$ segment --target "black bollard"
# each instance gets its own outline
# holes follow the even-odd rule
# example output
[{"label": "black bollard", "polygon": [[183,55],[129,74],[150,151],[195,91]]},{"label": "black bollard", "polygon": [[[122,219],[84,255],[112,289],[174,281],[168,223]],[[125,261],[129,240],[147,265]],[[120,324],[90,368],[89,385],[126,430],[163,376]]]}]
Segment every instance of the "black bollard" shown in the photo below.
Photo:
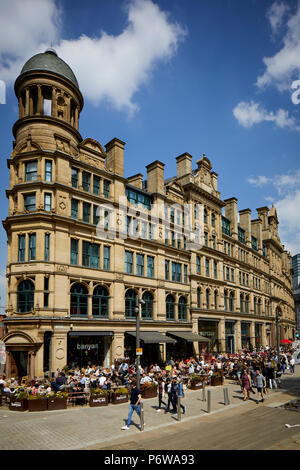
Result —
[{"label": "black bollard", "polygon": [[177,420],[180,421],[181,421],[181,398],[182,397],[178,396],[177,401]]},{"label": "black bollard", "polygon": [[140,405],[140,409],[141,413],[140,418],[141,425],[140,430],[143,431],[144,429],[144,411],[143,404],[141,401]]},{"label": "black bollard", "polygon": [[210,413],[211,411],[211,390],[207,390],[207,413]]}]

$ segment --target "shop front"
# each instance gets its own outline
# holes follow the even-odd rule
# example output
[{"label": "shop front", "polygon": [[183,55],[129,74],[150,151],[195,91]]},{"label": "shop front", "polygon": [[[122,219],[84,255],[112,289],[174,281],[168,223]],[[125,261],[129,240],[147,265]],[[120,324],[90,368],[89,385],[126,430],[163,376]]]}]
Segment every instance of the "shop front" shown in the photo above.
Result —
[{"label": "shop front", "polygon": [[[176,346],[174,345],[168,345],[167,350],[167,359],[173,358],[174,359],[184,360],[196,355],[194,349],[194,343],[205,344],[209,345],[210,341],[209,339],[201,335],[191,332],[193,331],[177,330],[172,331],[168,331],[167,333],[170,337],[175,338],[177,342]],[[209,349],[209,346],[206,347]]]},{"label": "shop front", "polygon": [[105,331],[101,332],[87,332],[69,332],[68,337],[68,360],[67,358],[68,367],[74,369],[77,365],[81,368],[85,368],[92,365],[99,365],[103,367],[110,367],[110,354],[111,344],[113,336],[113,332],[109,332]]},{"label": "shop front", "polygon": [[241,322],[241,343],[242,349],[247,349],[248,351],[251,347],[250,330],[250,323],[246,322]]},{"label": "shop front", "polygon": [[262,324],[260,323],[255,323],[255,347],[258,348],[261,346],[262,346]]},{"label": "shop front", "polygon": [[209,343],[207,342],[199,342],[199,355],[207,354],[210,352],[219,352],[218,326],[219,320],[203,319],[198,319],[198,331],[200,335],[209,339]]},{"label": "shop front", "polygon": [[233,321],[225,321],[225,337],[226,353],[231,354],[233,354],[235,351],[235,322]]},{"label": "shop front", "polygon": [[[176,340],[168,337],[159,332],[155,331],[140,331],[140,347],[142,350],[142,354],[140,357],[140,363],[142,367],[146,367],[152,364],[162,365],[164,361],[165,353],[165,348],[167,345],[167,348],[176,344]],[[134,363],[136,359],[136,331],[127,331],[125,334],[124,344],[125,356],[130,358],[130,363]]]},{"label": "shop front", "polygon": [[37,341],[33,336],[21,331],[11,331],[3,337],[3,342],[5,343],[6,355],[6,359],[5,372],[8,377],[16,377],[21,378],[26,376],[31,379],[37,374],[36,365],[36,355],[42,346],[42,342]]}]

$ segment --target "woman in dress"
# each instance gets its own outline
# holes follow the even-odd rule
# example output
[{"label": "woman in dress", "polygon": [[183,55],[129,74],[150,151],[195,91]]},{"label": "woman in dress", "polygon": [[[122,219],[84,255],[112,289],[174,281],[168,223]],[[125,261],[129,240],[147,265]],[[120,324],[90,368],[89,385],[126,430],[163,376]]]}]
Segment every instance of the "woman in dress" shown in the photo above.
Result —
[{"label": "woman in dress", "polygon": [[242,387],[244,398],[243,400],[246,401],[248,398],[249,400],[249,391],[251,388],[251,378],[247,371],[247,369],[243,369],[243,371],[241,379]]}]

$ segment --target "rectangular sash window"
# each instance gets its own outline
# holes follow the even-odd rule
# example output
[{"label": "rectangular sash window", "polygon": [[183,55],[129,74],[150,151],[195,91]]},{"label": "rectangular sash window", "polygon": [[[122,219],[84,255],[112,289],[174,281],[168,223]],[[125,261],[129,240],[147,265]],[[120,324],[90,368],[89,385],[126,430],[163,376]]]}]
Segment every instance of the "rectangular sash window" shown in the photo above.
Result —
[{"label": "rectangular sash window", "polygon": [[36,234],[30,234],[29,237],[29,261],[37,259],[36,258]]},{"label": "rectangular sash window", "polygon": [[18,238],[18,261],[23,262],[25,261],[25,235],[19,235]]}]

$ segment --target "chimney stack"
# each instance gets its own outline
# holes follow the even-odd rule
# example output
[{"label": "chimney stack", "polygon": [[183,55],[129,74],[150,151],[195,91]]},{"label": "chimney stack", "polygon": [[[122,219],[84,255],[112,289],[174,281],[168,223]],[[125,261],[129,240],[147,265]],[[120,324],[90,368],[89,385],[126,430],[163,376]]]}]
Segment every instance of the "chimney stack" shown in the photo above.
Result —
[{"label": "chimney stack", "polygon": [[164,194],[164,168],[165,164],[157,160],[146,166],[147,170],[147,191],[151,193],[155,193]]},{"label": "chimney stack", "polygon": [[106,167],[112,172],[121,176],[124,176],[124,150],[125,142],[122,141],[116,138],[114,138],[109,142],[105,145],[107,157],[106,158]]}]

